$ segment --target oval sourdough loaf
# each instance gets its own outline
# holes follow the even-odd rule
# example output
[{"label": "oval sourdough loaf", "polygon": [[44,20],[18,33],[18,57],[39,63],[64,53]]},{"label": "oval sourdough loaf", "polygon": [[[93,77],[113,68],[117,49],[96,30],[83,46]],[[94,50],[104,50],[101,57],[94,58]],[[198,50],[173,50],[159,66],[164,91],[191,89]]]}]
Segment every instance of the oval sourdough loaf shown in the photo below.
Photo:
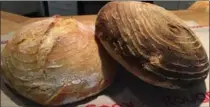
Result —
[{"label": "oval sourdough loaf", "polygon": [[209,64],[208,60],[207,55],[201,43],[194,33],[184,22],[174,15],[168,11],[161,7],[152,4],[134,1],[117,1],[113,2],[110,2],[103,7],[99,12],[96,21],[96,35],[100,40],[104,47],[115,60],[116,60],[129,71],[141,79],[150,84],[157,86],[174,89],[184,88],[188,88],[193,86],[202,81],[207,77],[209,70]]}]

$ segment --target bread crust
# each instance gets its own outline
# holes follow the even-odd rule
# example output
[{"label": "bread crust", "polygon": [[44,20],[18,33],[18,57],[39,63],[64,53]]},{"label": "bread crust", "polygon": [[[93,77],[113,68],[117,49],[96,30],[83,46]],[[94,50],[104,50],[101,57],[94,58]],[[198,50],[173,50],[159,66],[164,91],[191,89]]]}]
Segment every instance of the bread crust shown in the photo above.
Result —
[{"label": "bread crust", "polygon": [[192,30],[179,18],[163,8],[152,4],[134,1],[114,1],[116,2],[111,2],[106,5],[99,11],[98,16],[96,20],[96,35],[100,40],[103,45],[110,55],[129,71],[140,78],[146,82],[154,85],[172,89],[189,88],[203,80],[207,77],[209,70],[209,64],[207,55],[201,43]]},{"label": "bread crust", "polygon": [[83,24],[71,18],[64,19],[59,17],[53,17],[40,21],[24,26],[17,31],[14,36],[6,45],[2,53],[2,66],[3,70],[2,72],[4,77],[8,82],[9,86],[16,90],[20,94],[34,101],[44,105],[61,105],[78,101],[94,95],[100,92],[110,85],[115,73],[116,69],[115,63],[113,60],[103,48],[95,39],[94,34],[94,29]]}]

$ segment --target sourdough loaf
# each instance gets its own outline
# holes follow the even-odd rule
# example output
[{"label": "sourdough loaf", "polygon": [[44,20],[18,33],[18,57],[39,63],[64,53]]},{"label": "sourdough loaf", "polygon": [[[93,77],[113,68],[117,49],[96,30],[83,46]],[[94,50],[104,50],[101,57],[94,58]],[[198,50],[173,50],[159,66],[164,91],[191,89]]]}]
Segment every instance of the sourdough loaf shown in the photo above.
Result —
[{"label": "sourdough loaf", "polygon": [[26,25],[21,28],[15,33],[13,38],[7,43],[2,53],[2,67],[3,69],[2,74],[7,84],[17,92],[23,96],[43,105],[59,105],[76,102],[94,95],[100,92],[110,85],[111,82],[116,70],[115,67],[115,63],[112,59],[106,52],[100,44],[95,40],[94,35],[94,29],[79,22],[73,19],[69,18],[65,19],[58,17],[52,17],[43,20]]},{"label": "sourdough loaf", "polygon": [[187,88],[192,87],[204,80],[207,76],[209,71],[209,64],[208,60],[207,55],[201,43],[192,30],[180,19],[176,16],[170,12],[161,7],[151,4],[142,2],[132,1],[117,1],[113,2],[110,2],[103,7],[99,12],[96,21],[96,35],[100,40],[104,47],[115,60],[116,60],[129,71],[144,81],[150,84],[157,86],[173,89]]}]

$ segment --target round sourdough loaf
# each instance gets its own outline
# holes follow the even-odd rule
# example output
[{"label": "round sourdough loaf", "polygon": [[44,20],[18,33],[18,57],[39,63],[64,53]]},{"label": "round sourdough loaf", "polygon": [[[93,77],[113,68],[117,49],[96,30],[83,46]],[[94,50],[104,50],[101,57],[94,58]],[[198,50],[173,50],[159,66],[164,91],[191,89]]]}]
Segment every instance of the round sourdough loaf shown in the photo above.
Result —
[{"label": "round sourdough loaf", "polygon": [[13,38],[7,43],[2,53],[2,66],[3,70],[2,73],[5,80],[11,88],[15,89],[21,95],[34,101],[44,105],[60,105],[74,102],[79,101],[88,97],[96,94],[100,92],[108,86],[111,82],[114,76],[116,70],[115,67],[115,63],[112,59],[99,43],[95,40],[94,35],[94,29],[91,29],[91,27],[86,26],[71,18],[65,19],[58,17],[52,17],[44,20],[32,23],[21,28],[15,33]]},{"label": "round sourdough loaf", "polygon": [[116,60],[129,71],[141,79],[150,84],[157,86],[174,89],[184,88],[188,88],[194,86],[201,81],[202,81],[207,77],[209,70],[209,64],[208,60],[207,55],[201,43],[198,39],[193,31],[181,20],[179,18],[163,8],[152,4],[134,1],[116,1],[114,2],[110,2],[103,7],[99,12],[96,21],[96,35],[100,40],[104,47],[112,57]]}]

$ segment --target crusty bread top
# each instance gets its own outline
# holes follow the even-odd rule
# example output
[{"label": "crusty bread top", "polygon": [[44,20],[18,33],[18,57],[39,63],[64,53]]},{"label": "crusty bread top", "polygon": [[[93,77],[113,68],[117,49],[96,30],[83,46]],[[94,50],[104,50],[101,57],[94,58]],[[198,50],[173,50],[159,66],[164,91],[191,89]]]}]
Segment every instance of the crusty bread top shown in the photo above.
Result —
[{"label": "crusty bread top", "polygon": [[[132,66],[138,67],[139,71],[134,72],[145,72],[150,73],[164,80],[175,81],[189,82],[191,81],[202,80],[206,78],[209,71],[209,64],[208,60],[207,55],[201,43],[192,30],[179,18],[163,8],[152,4],[140,2],[132,1],[114,1],[116,2],[111,2],[106,5],[99,11],[98,16],[96,22],[96,35],[101,41],[105,48],[109,51],[114,51],[117,55],[121,55],[122,59],[118,59],[118,63],[122,60],[127,61],[127,65]],[[127,70],[132,71],[131,68]]]}]

